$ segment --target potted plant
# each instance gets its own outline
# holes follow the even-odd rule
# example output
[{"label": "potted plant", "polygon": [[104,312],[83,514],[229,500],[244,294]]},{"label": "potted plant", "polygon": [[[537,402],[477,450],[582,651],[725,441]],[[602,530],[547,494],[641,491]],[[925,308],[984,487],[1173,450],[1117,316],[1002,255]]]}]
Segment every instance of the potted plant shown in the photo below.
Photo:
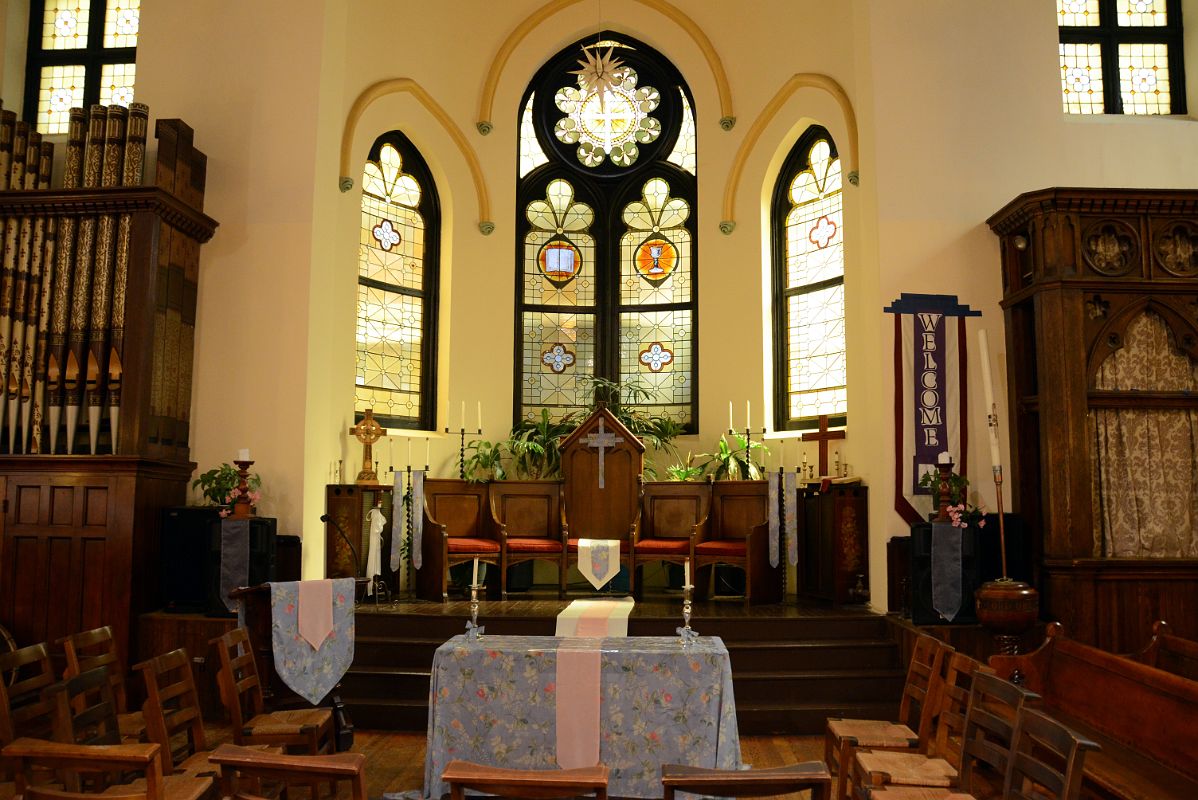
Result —
[{"label": "potted plant", "polygon": [[[949,494],[949,505],[946,509],[953,527],[964,528],[974,525],[978,528],[985,528],[985,507],[968,502],[969,479],[955,472],[950,472],[947,479]],[[921,487],[932,490],[934,500],[939,491],[940,477],[938,471],[930,471],[923,474],[918,482]]]},{"label": "potted plant", "polygon": [[503,480],[508,476],[503,463],[506,457],[507,443],[502,441],[492,442],[485,440],[476,440],[469,443],[466,448],[472,452],[465,460],[464,467],[467,481],[474,483],[485,483],[495,480]]},{"label": "potted plant", "polygon": [[765,469],[753,459],[753,451],[758,450],[762,456],[768,455],[769,451],[761,441],[747,442],[746,437],[738,433],[733,433],[738,449],[732,448],[722,433],[715,453],[703,454],[708,459],[703,465],[704,471],[710,471],[714,480],[759,480],[765,477]]},{"label": "potted plant", "polygon": [[704,466],[694,464],[695,455],[688,451],[685,463],[679,462],[671,465],[665,470],[669,480],[682,482],[700,479],[704,474]]},{"label": "potted plant", "polygon": [[[232,512],[231,506],[235,499],[240,478],[237,469],[228,463],[223,463],[219,467],[211,469],[199,475],[191,484],[193,489],[199,489],[205,504],[220,507],[220,517],[226,517]],[[251,506],[255,506],[261,500],[261,478],[256,472],[247,477],[248,494]]]},{"label": "potted plant", "polygon": [[507,447],[511,454],[515,471],[518,477],[528,479],[552,479],[558,477],[561,467],[560,442],[578,427],[579,421],[575,414],[568,414],[557,420],[551,419],[548,409],[542,409],[540,417],[532,420],[524,419],[513,426]]}]

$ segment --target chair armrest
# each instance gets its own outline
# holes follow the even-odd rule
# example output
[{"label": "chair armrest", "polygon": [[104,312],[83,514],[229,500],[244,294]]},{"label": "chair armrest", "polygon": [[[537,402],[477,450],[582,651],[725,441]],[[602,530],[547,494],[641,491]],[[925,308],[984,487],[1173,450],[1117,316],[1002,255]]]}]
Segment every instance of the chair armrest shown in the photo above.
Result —
[{"label": "chair armrest", "polygon": [[275,753],[229,744],[222,744],[209,755],[209,762],[241,771],[263,775],[272,774],[299,774],[340,778],[352,778],[362,773],[366,758],[363,753],[343,753],[328,755],[303,755]]},{"label": "chair armrest", "polygon": [[640,520],[639,509],[638,514],[631,523],[629,535],[631,543],[634,547],[639,542],[640,536]]},{"label": "chair armrest", "polygon": [[559,500],[560,533],[560,537],[564,553],[569,536],[569,530],[564,497]]},{"label": "chair armrest", "polygon": [[143,743],[112,745],[81,745],[27,738],[18,738],[3,748],[2,756],[11,759],[26,759],[42,764],[64,767],[80,764],[100,764],[106,767],[121,767],[136,768],[147,767],[156,763],[160,746],[155,743]]},{"label": "chair armrest", "polygon": [[692,526],[692,537],[697,542],[706,541],[710,536],[710,513],[708,513],[698,522]]}]

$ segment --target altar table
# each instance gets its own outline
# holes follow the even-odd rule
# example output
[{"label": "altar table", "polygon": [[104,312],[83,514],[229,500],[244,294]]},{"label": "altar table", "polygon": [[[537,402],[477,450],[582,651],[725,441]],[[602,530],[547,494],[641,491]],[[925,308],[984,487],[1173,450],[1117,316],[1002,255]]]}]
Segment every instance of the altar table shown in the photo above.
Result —
[{"label": "altar table", "polygon": [[[742,767],[728,652],[719,637],[702,637],[685,649],[675,637],[631,637],[594,640],[600,648],[600,762],[610,767],[609,796],[657,798],[662,796],[660,768],[664,762],[725,769]],[[439,778],[449,760],[460,759],[509,768],[556,769],[556,667],[558,646],[569,640],[540,636],[484,636],[481,641],[469,641],[459,634],[438,648],[434,657],[430,685],[428,736],[423,796],[437,800],[448,790]]]}]

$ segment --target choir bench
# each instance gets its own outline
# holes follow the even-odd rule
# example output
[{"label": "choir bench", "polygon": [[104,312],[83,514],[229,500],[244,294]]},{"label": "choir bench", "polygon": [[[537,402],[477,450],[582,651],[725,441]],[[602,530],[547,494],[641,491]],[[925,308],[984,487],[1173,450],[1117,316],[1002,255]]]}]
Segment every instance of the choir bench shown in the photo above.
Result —
[{"label": "choir bench", "polygon": [[1066,638],[1058,622],[1048,625],[1046,641],[1035,651],[1026,655],[990,657],[989,664],[1001,677],[1010,678],[1017,669],[1024,677],[1024,687],[1041,695],[1043,706],[1064,724],[1099,743],[1102,749],[1088,754],[1085,764],[1084,789],[1098,796],[1128,800],[1198,799],[1198,683]]}]

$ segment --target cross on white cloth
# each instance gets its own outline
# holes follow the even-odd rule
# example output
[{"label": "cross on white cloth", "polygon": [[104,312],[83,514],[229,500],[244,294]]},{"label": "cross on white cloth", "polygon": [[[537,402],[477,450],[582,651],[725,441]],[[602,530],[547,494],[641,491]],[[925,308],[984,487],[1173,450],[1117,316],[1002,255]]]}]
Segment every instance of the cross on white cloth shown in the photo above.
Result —
[{"label": "cross on white cloth", "polygon": [[605,489],[605,472],[604,461],[605,449],[624,442],[623,438],[605,431],[605,419],[600,416],[598,431],[588,435],[584,441],[588,447],[598,448],[599,454],[599,462],[598,485],[600,489]]}]

